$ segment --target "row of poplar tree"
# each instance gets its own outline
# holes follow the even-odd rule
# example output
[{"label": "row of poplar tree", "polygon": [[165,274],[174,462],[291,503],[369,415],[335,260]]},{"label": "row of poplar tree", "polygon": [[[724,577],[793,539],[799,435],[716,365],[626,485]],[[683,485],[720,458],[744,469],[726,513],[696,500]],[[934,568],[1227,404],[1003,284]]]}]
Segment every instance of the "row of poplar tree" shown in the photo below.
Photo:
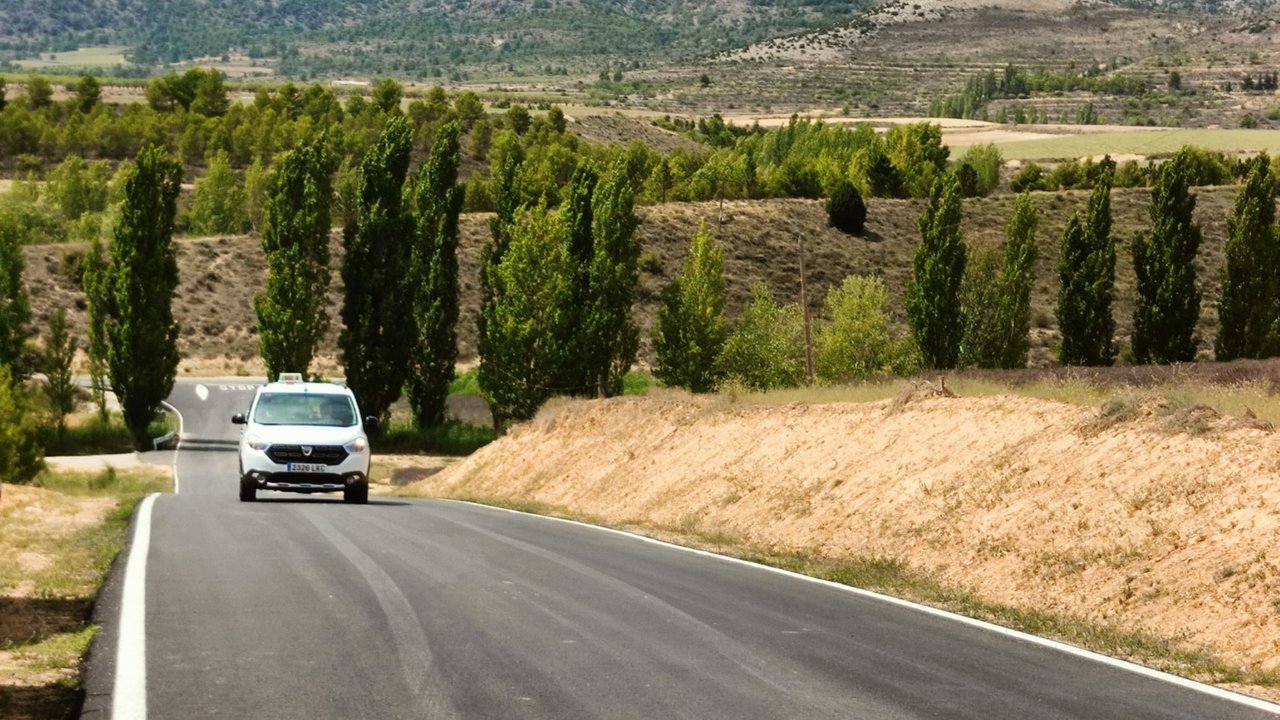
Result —
[{"label": "row of poplar tree", "polygon": [[[516,145],[499,164],[491,185],[498,212],[491,222],[492,238],[482,251],[479,380],[492,405],[497,426],[528,417],[550,395],[616,395],[637,354],[639,334],[631,313],[638,276],[639,246],[635,236],[634,192],[625,158],[601,171],[585,163],[573,175],[570,197],[557,212],[526,206],[520,186],[522,154]],[[459,286],[457,248],[464,187],[458,183],[459,149],[457,123],[443,124],[413,182],[408,181],[414,127],[400,113],[391,113],[379,138],[363,159],[356,213],[343,229],[342,301],[339,343],[346,380],[366,413],[386,419],[391,405],[406,393],[417,424],[426,428],[444,423],[446,395],[456,367]],[[124,202],[107,249],[95,242],[86,257],[84,284],[89,315],[89,358],[96,391],[110,387],[120,399],[124,419],[139,446],[159,404],[171,392],[178,362],[178,327],[171,310],[178,279],[172,236],[182,166],[159,147],[141,151],[127,175]],[[331,277],[329,239],[335,157],[326,134],[319,133],[278,158],[271,174],[261,236],[268,276],[255,302],[261,353],[270,378],[287,371],[306,373],[330,321],[326,308]]]},{"label": "row of poplar tree", "polygon": [[[905,301],[910,338],[894,339],[888,329],[886,291],[876,278],[850,277],[827,297],[817,333],[817,376],[828,381],[843,382],[887,373],[969,366],[1018,369],[1027,363],[1038,216],[1029,191],[1017,197],[1002,254],[972,251],[962,239],[961,185],[953,173],[936,180],[919,225],[921,236]],[[791,315],[758,289],[736,330],[724,318],[723,252],[704,230],[695,237],[680,276],[666,289],[654,328],[655,374],[666,383],[705,393],[729,381],[757,389],[799,384],[803,359],[797,306]],[[1130,245],[1137,283],[1131,349],[1136,363],[1169,363],[1195,360],[1201,299],[1194,262],[1202,237],[1194,219],[1194,158],[1185,150],[1158,167],[1149,208],[1150,226],[1136,235]],[[1250,160],[1228,226],[1215,347],[1217,359],[1262,358],[1280,355],[1280,236],[1275,221],[1276,182],[1265,153]],[[1116,245],[1110,203],[1115,164],[1105,158],[1085,210],[1070,217],[1060,244],[1057,317],[1062,337],[1057,356],[1064,365],[1110,366],[1117,358],[1114,315]]]}]

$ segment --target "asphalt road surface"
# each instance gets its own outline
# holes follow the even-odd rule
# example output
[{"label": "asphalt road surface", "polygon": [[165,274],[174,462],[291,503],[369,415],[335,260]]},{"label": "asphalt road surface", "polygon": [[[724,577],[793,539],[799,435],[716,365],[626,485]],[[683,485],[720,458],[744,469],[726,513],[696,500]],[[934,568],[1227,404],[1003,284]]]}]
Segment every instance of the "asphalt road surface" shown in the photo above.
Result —
[{"label": "asphalt road surface", "polygon": [[184,415],[183,440],[176,454],[179,494],[160,497],[138,514],[127,571],[117,567],[98,607],[100,632],[86,671],[85,717],[142,718],[637,718],[731,718],[949,718],[1222,719],[1275,717],[1275,707],[1121,666],[969,622],[810,580],[585,526],[452,502],[372,499],[368,506],[344,506],[337,497],[260,493],[257,504],[237,501],[234,412],[246,410],[253,387],[231,383],[182,381],[170,400]]}]

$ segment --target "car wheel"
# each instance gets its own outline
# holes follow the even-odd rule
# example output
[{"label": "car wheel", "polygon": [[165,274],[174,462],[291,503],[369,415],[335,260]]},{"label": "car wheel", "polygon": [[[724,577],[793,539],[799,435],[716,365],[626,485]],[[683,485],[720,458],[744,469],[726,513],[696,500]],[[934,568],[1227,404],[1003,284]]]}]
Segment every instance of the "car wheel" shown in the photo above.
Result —
[{"label": "car wheel", "polygon": [[240,483],[240,491],[239,495],[242,502],[252,502],[256,500],[256,492],[257,488],[256,484],[251,477],[246,476],[242,476]]},{"label": "car wheel", "polygon": [[354,504],[363,504],[367,503],[368,495],[368,488],[367,481],[346,486],[343,492],[343,496],[344,502]]}]

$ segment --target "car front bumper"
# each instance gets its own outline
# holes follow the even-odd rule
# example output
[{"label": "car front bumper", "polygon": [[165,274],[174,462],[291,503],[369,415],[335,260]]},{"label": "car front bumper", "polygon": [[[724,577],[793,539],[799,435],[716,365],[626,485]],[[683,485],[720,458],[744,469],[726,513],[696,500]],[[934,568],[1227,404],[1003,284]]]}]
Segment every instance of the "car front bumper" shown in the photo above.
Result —
[{"label": "car front bumper", "polygon": [[368,480],[366,472],[352,471],[340,474],[326,473],[299,473],[284,471],[274,472],[259,470],[249,470],[244,473],[259,489],[306,493],[339,491],[351,486],[367,484]]}]

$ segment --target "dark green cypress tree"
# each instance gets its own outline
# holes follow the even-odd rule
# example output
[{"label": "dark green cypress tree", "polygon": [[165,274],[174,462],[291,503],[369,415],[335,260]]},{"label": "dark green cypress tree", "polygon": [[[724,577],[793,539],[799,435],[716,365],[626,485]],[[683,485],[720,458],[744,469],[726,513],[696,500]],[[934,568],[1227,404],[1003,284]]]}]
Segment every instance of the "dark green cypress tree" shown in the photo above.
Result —
[{"label": "dark green cypress tree", "polygon": [[1057,308],[1057,316],[1062,336],[1060,359],[1064,365],[1104,366],[1113,364],[1115,358],[1113,304],[1116,251],[1111,229],[1110,195],[1115,164],[1108,157],[1104,160],[1088,204],[1087,215],[1083,220],[1078,213],[1073,215],[1064,233],[1059,260],[1060,287]]},{"label": "dark green cypress tree", "polygon": [[341,272],[344,285],[341,331],[339,341],[347,385],[353,390],[363,412],[386,421],[392,404],[399,398],[408,370],[409,351],[414,339],[414,324],[405,322],[412,307],[406,284],[413,235],[413,219],[403,206],[404,186],[412,149],[413,129],[403,116],[391,115],[377,143],[367,152],[360,168],[360,187],[355,216],[343,231],[344,260]]},{"label": "dark green cypress tree", "polygon": [[592,197],[592,221],[593,251],[589,284],[590,295],[585,322],[587,377],[598,397],[621,395],[624,377],[634,362],[638,348],[638,329],[631,314],[639,276],[638,265],[640,247],[634,233],[638,220],[634,213],[634,195],[624,159],[618,159],[598,182]]},{"label": "dark green cypress tree", "polygon": [[454,375],[457,356],[457,332],[459,284],[457,255],[458,237],[458,220],[464,197],[464,188],[457,183],[459,163],[459,128],[456,122],[448,122],[439,130],[426,164],[421,168],[417,189],[418,218],[410,269],[414,323],[417,327],[417,337],[411,353],[408,393],[418,427],[436,427],[444,422],[448,389]]},{"label": "dark green cypress tree", "polygon": [[273,175],[266,207],[262,244],[267,263],[267,275],[265,289],[255,297],[261,351],[269,377],[274,379],[282,372],[300,372],[306,375],[316,347],[328,326],[327,296],[330,279],[329,231],[332,196],[332,176],[337,164],[326,146],[326,138],[321,134],[282,156]]},{"label": "dark green cypress tree", "polygon": [[723,250],[715,244],[704,223],[691,241],[690,252],[684,263],[680,276],[665,289],[654,327],[655,376],[667,385],[682,387],[692,392],[703,393],[713,391],[721,378],[716,362],[728,335],[728,325],[724,315],[725,285],[723,270]]},{"label": "dark green cypress tree", "polygon": [[22,231],[12,223],[0,223],[0,364],[9,368],[11,378],[20,382],[26,374],[24,368],[19,368],[25,342],[31,334],[29,324],[31,317],[29,301],[22,282],[24,263],[22,248]]},{"label": "dark green cypress tree", "polygon": [[567,394],[582,396],[592,395],[595,391],[590,375],[588,336],[584,332],[590,298],[591,270],[594,252],[592,198],[599,179],[599,173],[591,164],[585,163],[577,168],[570,183],[568,196],[561,211],[567,235],[567,254],[571,275],[570,290],[564,310],[566,321],[563,327],[569,336],[560,340],[566,349],[563,371],[556,384],[558,389]]},{"label": "dark green cypress tree", "polygon": [[159,147],[144,149],[126,175],[124,200],[110,243],[110,260],[102,270],[101,291],[106,297],[105,330],[108,372],[126,424],[138,448],[148,446],[147,430],[160,404],[171,393],[179,359],[177,344],[179,327],[172,314],[172,301],[178,284],[178,271],[172,238],[176,204],[182,177],[182,166]]},{"label": "dark green cypress tree", "polygon": [[959,293],[965,269],[967,251],[961,233],[962,210],[959,184],[953,176],[945,173],[934,182],[927,207],[919,222],[922,238],[914,259],[914,280],[908,290],[906,301],[908,320],[926,366],[935,369],[953,369],[957,364],[964,326]]},{"label": "dark green cypress tree", "polygon": [[1196,200],[1189,190],[1191,170],[1184,150],[1159,168],[1149,209],[1152,224],[1149,231],[1137,233],[1132,245],[1137,291],[1132,344],[1135,360],[1139,363],[1158,363],[1187,362],[1195,359],[1197,346],[1195,328],[1199,315],[1201,294],[1196,285],[1195,259],[1201,240],[1201,231],[1192,219]]},{"label": "dark green cypress tree", "polygon": [[857,188],[848,179],[841,177],[835,184],[826,202],[826,209],[828,217],[828,224],[847,234],[860,236],[864,233],[867,214],[867,208]]},{"label": "dark green cypress tree", "polygon": [[1261,153],[1250,161],[1244,185],[1237,197],[1228,225],[1219,314],[1219,327],[1215,347],[1217,360],[1223,361],[1241,358],[1264,358],[1276,353],[1277,310],[1280,303],[1280,277],[1280,243],[1275,226],[1275,204],[1276,186],[1271,174],[1269,156]]}]

